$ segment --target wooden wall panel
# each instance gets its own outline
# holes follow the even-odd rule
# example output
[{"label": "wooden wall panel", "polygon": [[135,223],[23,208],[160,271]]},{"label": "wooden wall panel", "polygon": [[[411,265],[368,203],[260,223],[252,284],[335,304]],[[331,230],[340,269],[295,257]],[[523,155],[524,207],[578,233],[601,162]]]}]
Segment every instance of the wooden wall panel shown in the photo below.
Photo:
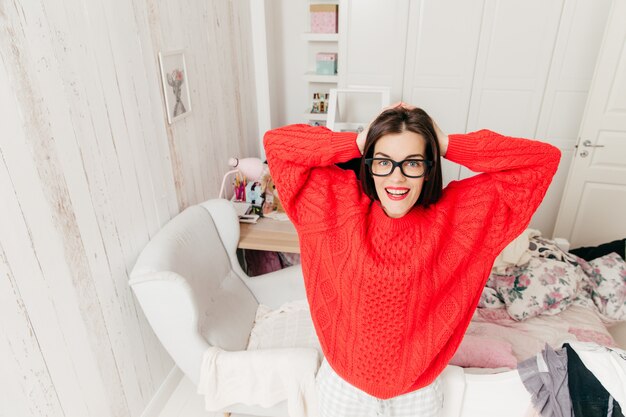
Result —
[{"label": "wooden wall panel", "polygon": [[6,31],[1,37],[4,67],[15,103],[8,109],[19,110],[3,128],[9,131],[0,143],[13,193],[9,187],[3,187],[3,228],[0,239],[47,364],[63,408],[68,415],[105,415],[108,409],[107,396],[115,406],[126,405],[119,400],[121,391],[113,385],[107,390],[100,369],[115,369],[110,347],[106,349],[103,318],[87,265],[73,206],[62,170],[58,145],[65,138],[67,117],[65,97],[60,91],[58,66],[51,49],[49,27],[41,4],[26,2],[19,8],[7,8]]},{"label": "wooden wall panel", "polygon": [[[0,389],[12,402],[0,410],[0,415],[101,416],[139,416],[174,364],[155,337],[127,285],[128,276],[141,249],[165,222],[185,207],[216,196],[229,156],[258,156],[249,13],[248,3],[223,0],[182,5],[173,0],[103,1],[55,0],[17,1],[0,2],[0,107],[4,119],[0,144],[0,306],[3,362]],[[166,122],[158,63],[158,51],[185,49],[192,107],[190,115],[170,126]]]}]

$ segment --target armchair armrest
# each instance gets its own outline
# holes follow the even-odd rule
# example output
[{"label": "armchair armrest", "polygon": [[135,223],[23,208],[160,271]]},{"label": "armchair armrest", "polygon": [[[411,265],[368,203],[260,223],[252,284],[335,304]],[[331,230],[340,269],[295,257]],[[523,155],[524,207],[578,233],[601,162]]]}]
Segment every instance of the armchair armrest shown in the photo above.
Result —
[{"label": "armchair armrest", "polygon": [[277,308],[286,302],[301,299],[305,299],[306,295],[302,270],[300,265],[296,265],[276,271],[254,277],[249,277],[241,273],[243,281],[254,295],[258,302],[273,308]]},{"label": "armchair armrest", "polygon": [[131,279],[129,283],[139,302],[149,323],[162,344],[181,370],[191,379],[194,384],[198,384],[203,354],[210,346],[198,331],[198,310],[190,287],[184,278],[173,272],[164,271],[145,274]]}]

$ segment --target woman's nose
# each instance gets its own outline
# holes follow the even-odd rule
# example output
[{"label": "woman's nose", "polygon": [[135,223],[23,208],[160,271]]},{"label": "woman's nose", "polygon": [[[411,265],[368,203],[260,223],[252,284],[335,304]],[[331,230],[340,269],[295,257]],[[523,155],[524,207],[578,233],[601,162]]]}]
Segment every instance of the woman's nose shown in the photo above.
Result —
[{"label": "woman's nose", "polygon": [[406,177],[403,175],[399,166],[397,166],[390,175],[389,177],[393,180],[396,181],[402,181],[406,180]]}]

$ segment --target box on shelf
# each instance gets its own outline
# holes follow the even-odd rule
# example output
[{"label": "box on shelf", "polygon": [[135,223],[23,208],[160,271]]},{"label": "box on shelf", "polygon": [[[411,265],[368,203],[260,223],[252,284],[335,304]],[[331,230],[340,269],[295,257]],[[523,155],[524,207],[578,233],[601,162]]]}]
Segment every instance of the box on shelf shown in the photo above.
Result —
[{"label": "box on shelf", "polygon": [[335,75],[337,72],[337,53],[327,53],[323,52],[316,54],[316,74],[323,75]]},{"label": "box on shelf", "polygon": [[316,33],[337,33],[338,29],[338,5],[334,4],[311,4],[310,7],[311,32]]}]

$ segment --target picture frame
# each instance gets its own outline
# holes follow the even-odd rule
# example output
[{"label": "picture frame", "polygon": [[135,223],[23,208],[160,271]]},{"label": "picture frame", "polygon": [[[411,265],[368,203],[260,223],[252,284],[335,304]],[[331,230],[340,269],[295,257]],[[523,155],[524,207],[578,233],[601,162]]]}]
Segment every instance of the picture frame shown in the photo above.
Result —
[{"label": "picture frame", "polygon": [[188,74],[185,61],[184,50],[175,50],[167,52],[158,52],[159,61],[163,91],[165,100],[165,105],[168,123],[171,124],[189,115],[191,111],[191,105],[189,91],[189,85]]},{"label": "picture frame", "polygon": [[[334,131],[342,131],[359,132],[370,123],[366,120],[357,120],[365,114],[371,114],[372,110],[384,108],[390,104],[390,92],[389,88],[368,88],[366,89],[330,89],[327,110],[328,114],[326,124],[327,128]],[[368,106],[367,111],[361,106]],[[349,109],[353,111],[345,111]]]}]

